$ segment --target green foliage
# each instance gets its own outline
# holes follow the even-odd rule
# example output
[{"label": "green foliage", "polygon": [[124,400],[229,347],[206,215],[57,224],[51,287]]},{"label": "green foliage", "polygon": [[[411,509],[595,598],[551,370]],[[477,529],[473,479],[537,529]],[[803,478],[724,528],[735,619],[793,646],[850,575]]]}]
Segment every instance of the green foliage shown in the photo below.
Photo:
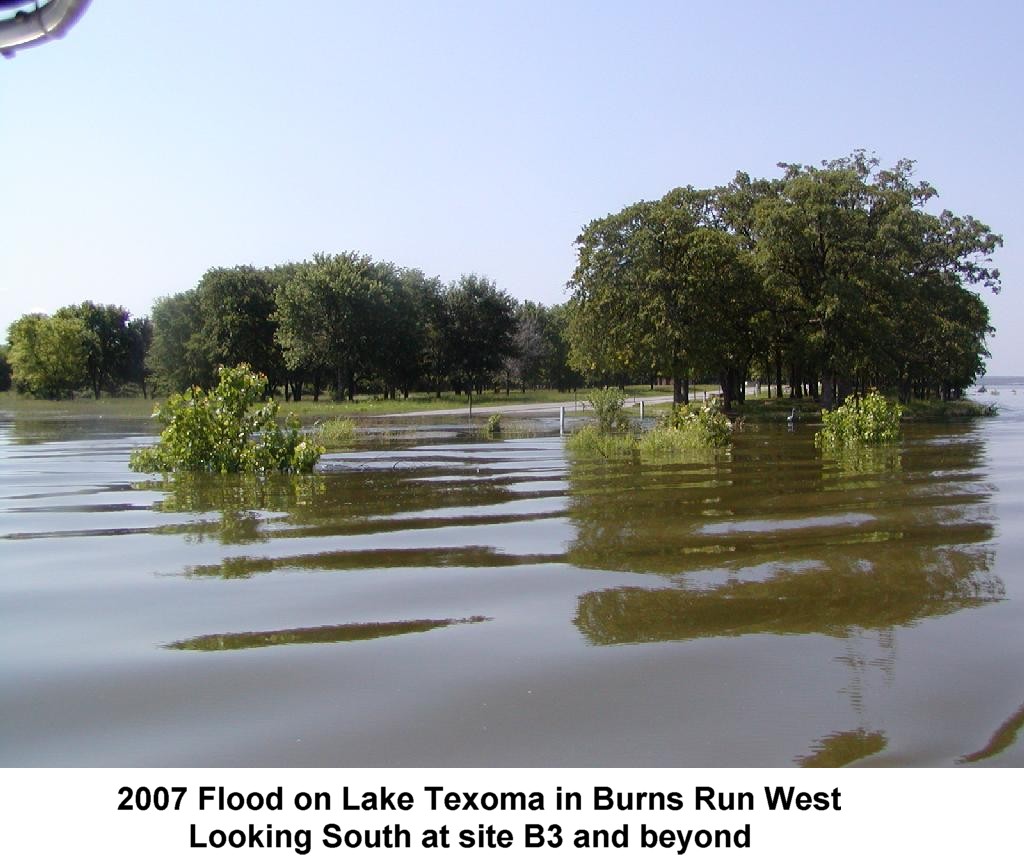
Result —
[{"label": "green foliage", "polygon": [[932,399],[928,401],[920,400],[910,400],[904,407],[903,421],[941,421],[972,418],[993,417],[999,414],[998,404],[990,403],[983,403],[973,400],[959,400],[941,401]]},{"label": "green foliage", "polygon": [[390,316],[400,308],[401,290],[397,269],[390,263],[375,262],[371,257],[352,251],[333,256],[319,254],[295,267],[290,278],[275,290],[277,337],[288,369],[324,370],[333,378],[337,397],[345,392],[354,400],[357,379],[360,374],[375,371],[392,349]]},{"label": "green foliage", "polygon": [[338,418],[323,421],[316,427],[321,441],[326,445],[346,445],[355,440],[355,424],[353,419]]},{"label": "green foliage", "polygon": [[470,389],[488,386],[502,369],[504,360],[513,351],[516,326],[515,302],[506,292],[499,290],[494,282],[483,276],[469,274],[450,284],[444,292],[441,334],[445,347],[445,370],[454,383]]},{"label": "green foliage", "polygon": [[147,361],[162,388],[168,391],[184,391],[195,384],[205,387],[212,385],[215,379],[215,369],[204,353],[200,336],[201,318],[198,293],[194,289],[156,300],[152,310],[153,335]]},{"label": "green foliage", "polygon": [[11,387],[12,383],[12,368],[8,359],[9,353],[9,349],[5,346],[0,345],[0,392],[8,391]]},{"label": "green foliage", "polygon": [[73,396],[74,391],[86,383],[87,375],[86,361],[89,336],[82,321],[74,316],[51,317],[41,314],[28,314],[18,319],[10,326],[8,335],[13,382],[18,390],[40,398],[59,399]]},{"label": "green foliage", "polygon": [[203,275],[195,290],[198,315],[198,328],[192,338],[195,347],[212,368],[247,363],[255,370],[265,373],[272,387],[283,380],[283,361],[281,351],[275,339],[276,326],[273,316],[275,310],[274,285],[268,272],[251,266],[238,266],[231,268],[212,268]]},{"label": "green foliage", "polygon": [[[676,405],[669,413],[662,417],[661,427],[687,435],[680,442],[688,441],[693,442],[704,448],[721,448],[730,445],[733,425],[721,408],[720,402],[713,398],[702,404],[686,404]],[[671,442],[671,438],[666,438],[666,442]]]},{"label": "green foliage", "polygon": [[875,390],[860,398],[851,394],[837,410],[822,412],[822,429],[815,434],[815,443],[820,447],[837,447],[852,443],[886,443],[898,439],[900,432],[900,423],[903,407],[897,403],[888,401]]},{"label": "green foliage", "polygon": [[603,431],[596,425],[587,425],[572,433],[566,440],[566,447],[578,455],[608,458],[630,458],[636,454],[636,438],[630,433]]},{"label": "green foliage", "polygon": [[628,433],[631,429],[630,419],[624,408],[626,393],[620,388],[605,387],[605,388],[591,392],[588,400],[595,412],[597,419],[597,430],[603,434],[615,434]]},{"label": "green foliage", "polygon": [[647,460],[651,460],[688,453],[707,452],[710,448],[698,428],[691,426],[684,428],[677,428],[659,425],[642,435],[637,444],[640,456]]},{"label": "green foliage", "polygon": [[54,317],[78,321],[83,328],[85,356],[86,379],[95,399],[99,399],[102,390],[106,389],[113,395],[119,386],[128,379],[130,358],[129,310],[116,305],[101,305],[91,301],[86,301],[80,304],[59,308]]},{"label": "green foliage", "polygon": [[586,426],[569,436],[567,446],[578,454],[601,456],[607,458],[637,456],[649,460],[690,452],[706,452],[723,448],[731,442],[732,425],[715,400],[702,405],[681,405],[664,415],[656,427],[638,436],[623,408],[624,394],[620,389],[604,389],[592,394],[591,401],[598,416],[598,423]]},{"label": "green foliage", "polygon": [[753,369],[780,382],[785,371],[800,398],[803,383],[825,383],[827,404],[833,387],[856,381],[899,389],[902,398],[936,391],[945,399],[954,398],[984,370],[985,340],[992,332],[987,309],[976,289],[1000,290],[1000,278],[990,259],[1003,240],[979,220],[930,208],[935,188],[913,178],[913,161],[902,160],[888,170],[862,151],[818,166],[785,165],[783,178],[759,181],[739,172],[732,183],[709,190],[677,188],[659,200],[638,202],[585,226],[577,240],[578,263],[572,278],[568,329],[571,363],[585,374],[658,374],[680,380],[695,372],[719,372],[726,403],[743,397],[742,384]]},{"label": "green foliage", "polygon": [[172,395],[155,413],[164,426],[159,444],[133,452],[130,461],[131,469],[142,472],[167,472],[186,471],[267,473],[273,471],[310,472],[322,453],[320,444],[302,434],[297,417],[289,416],[284,429],[277,424],[278,403],[272,400],[261,401],[267,389],[266,377],[252,372],[247,364],[230,368],[220,368],[218,385],[208,392],[196,386],[189,392]]},{"label": "green foliage", "polygon": [[501,432],[501,414],[496,413],[489,416],[487,421],[486,430],[489,435],[495,435]]}]

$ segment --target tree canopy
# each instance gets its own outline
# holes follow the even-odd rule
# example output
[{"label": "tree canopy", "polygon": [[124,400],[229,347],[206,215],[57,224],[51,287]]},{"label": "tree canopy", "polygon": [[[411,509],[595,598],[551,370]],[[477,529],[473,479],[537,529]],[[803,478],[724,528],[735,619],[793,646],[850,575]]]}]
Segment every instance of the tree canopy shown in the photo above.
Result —
[{"label": "tree canopy", "polygon": [[937,194],[930,184],[913,180],[913,163],[906,159],[885,170],[875,158],[859,153],[815,167],[787,163],[781,179],[754,180],[740,172],[731,184],[712,189],[678,188],[655,202],[640,202],[586,225],[577,240],[578,264],[571,281],[570,357],[579,369],[590,372],[653,371],[680,381],[692,375],[719,378],[726,401],[743,396],[742,383],[754,371],[769,381],[774,370],[779,387],[785,367],[795,394],[824,382],[827,402],[852,386],[897,388],[902,395],[933,391],[948,397],[968,385],[984,369],[985,339],[992,331],[979,289],[999,290],[999,275],[989,259],[1002,239],[977,219],[926,208]]},{"label": "tree canopy", "polygon": [[352,400],[360,390],[391,397],[417,390],[559,387],[672,379],[676,401],[686,401],[689,381],[720,381],[726,406],[745,397],[744,382],[754,377],[782,394],[784,381],[795,398],[807,394],[833,407],[850,391],[875,387],[909,396],[955,397],[985,369],[986,339],[993,331],[981,292],[1000,290],[999,274],[990,259],[1003,240],[979,220],[935,208],[935,187],[914,177],[914,162],[903,159],[888,169],[863,151],[816,166],[783,163],[776,178],[755,178],[742,171],[717,188],[676,187],[657,200],[636,202],[584,226],[576,241],[578,257],[566,305],[517,302],[485,275],[466,274],[451,283],[353,251],[261,268],[246,265],[212,268],[191,289],[156,300],[150,317],[133,318],[124,307],[87,301],[60,309],[53,317],[31,314],[11,325],[6,356],[15,388],[42,397],[66,397],[88,388],[94,396],[153,385],[164,392],[213,387],[218,367],[245,364],[264,375],[269,393],[283,386],[285,399],[300,400],[308,387],[315,401],[326,386]]}]

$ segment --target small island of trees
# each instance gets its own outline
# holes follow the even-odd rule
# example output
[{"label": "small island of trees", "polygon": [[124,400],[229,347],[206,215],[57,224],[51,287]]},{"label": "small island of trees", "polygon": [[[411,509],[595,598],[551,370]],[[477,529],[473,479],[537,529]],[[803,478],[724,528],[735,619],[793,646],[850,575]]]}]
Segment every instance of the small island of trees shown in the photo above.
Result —
[{"label": "small island of trees", "polygon": [[26,314],[11,325],[0,359],[0,386],[43,398],[170,392],[214,387],[219,367],[246,364],[266,378],[267,390],[294,402],[331,392],[339,401],[367,393],[387,397],[541,387],[565,390],[579,386],[672,381],[676,403],[687,403],[691,382],[719,382],[725,410],[745,398],[744,383],[752,379],[768,385],[769,395],[816,398],[825,407],[837,407],[848,393],[877,389],[905,401],[913,397],[955,398],[985,370],[986,339],[993,331],[980,290],[1000,291],[999,274],[990,259],[1003,240],[977,219],[931,208],[937,190],[915,179],[911,160],[883,169],[876,158],[857,152],[816,166],[781,164],[781,178],[754,178],[740,171],[728,184],[708,189],[682,187],[588,223],[577,239],[578,264],[569,282],[572,297],[562,306],[516,301],[486,277],[469,274],[447,284],[420,271],[349,252],[269,267],[212,268],[193,289],[157,300],[149,316],[134,317],[122,306],[87,301],[46,314]]},{"label": "small island of trees", "polygon": [[725,407],[744,399],[744,382],[752,376],[798,398],[807,395],[832,408],[854,389],[863,392],[872,386],[901,398],[955,398],[984,371],[985,338],[993,332],[986,306],[974,288],[1000,289],[999,275],[989,258],[1003,240],[975,218],[925,210],[937,193],[929,183],[913,181],[913,162],[904,160],[885,170],[863,152],[816,167],[786,164],[781,179],[754,179],[741,171],[729,184],[711,189],[677,188],[656,201],[639,202],[587,225],[577,240],[579,254],[568,315],[572,365],[590,375],[628,370],[673,377],[677,401],[687,401],[687,381],[695,375],[721,383]]}]

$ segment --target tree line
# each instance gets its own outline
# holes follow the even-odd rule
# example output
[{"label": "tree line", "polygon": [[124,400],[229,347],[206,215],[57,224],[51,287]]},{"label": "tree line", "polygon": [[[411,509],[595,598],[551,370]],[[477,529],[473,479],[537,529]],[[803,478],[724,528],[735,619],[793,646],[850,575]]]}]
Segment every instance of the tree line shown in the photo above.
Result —
[{"label": "tree line", "polygon": [[685,402],[689,378],[720,382],[726,405],[744,398],[744,381],[753,378],[774,385],[780,396],[785,382],[794,397],[811,396],[833,407],[850,391],[875,387],[908,397],[956,397],[985,370],[986,337],[994,332],[978,289],[1000,290],[999,274],[989,258],[1003,240],[976,218],[926,210],[937,194],[930,184],[913,180],[913,162],[906,159],[887,169],[862,151],[816,166],[781,164],[782,178],[758,180],[740,171],[730,183],[712,189],[677,188],[656,201],[641,201],[587,225],[577,239],[578,264],[570,283],[569,332],[572,364],[591,375],[628,371],[641,378],[653,372],[674,379],[676,399]]},{"label": "tree line", "polygon": [[686,402],[691,381],[720,382],[726,406],[743,399],[750,378],[835,407],[849,391],[874,387],[908,397],[956,397],[985,370],[986,339],[993,331],[980,289],[1000,290],[1000,275],[989,259],[1003,239],[973,217],[934,211],[935,187],[914,179],[914,163],[905,159],[886,169],[873,157],[859,152],[815,166],[784,164],[779,178],[754,178],[740,171],[729,184],[707,189],[677,187],[658,200],[638,202],[588,224],[576,240],[578,259],[565,306],[516,301],[485,277],[470,274],[446,284],[421,272],[350,251],[271,267],[212,268],[189,290],[157,300],[149,317],[133,318],[123,307],[85,302],[50,315],[28,314],[12,324],[0,363],[0,382],[41,397],[64,397],[86,388],[96,396],[128,389],[175,391],[214,385],[218,366],[245,363],[266,375],[270,389],[294,401],[328,392],[351,400],[362,391],[389,397],[427,391],[480,391],[493,386],[571,388],[579,385],[672,380],[676,402]]},{"label": "tree line", "polygon": [[307,395],[316,400],[325,392],[352,400],[363,391],[392,398],[415,391],[480,391],[494,385],[523,389],[542,386],[566,390],[582,382],[569,366],[564,307],[516,301],[485,277],[468,274],[446,285],[416,269],[403,268],[351,251],[266,268],[246,266],[210,269],[192,289],[156,300],[150,316],[134,319],[124,307],[87,302],[59,310],[55,315],[28,314],[11,325],[8,337],[9,380],[20,391],[46,398],[62,398],[88,387],[97,399],[104,390],[112,395],[136,390],[184,391],[193,385],[212,387],[218,367],[246,363],[267,377],[269,389],[297,402]]},{"label": "tree line", "polygon": [[88,301],[61,308],[53,316],[37,313],[24,315],[11,325],[8,332],[8,346],[0,350],[0,390],[15,386],[20,391],[40,397],[58,399],[72,396],[79,389],[88,389],[98,399],[104,390],[114,394],[129,384],[137,385],[145,394],[148,375],[146,360],[153,335],[152,322],[147,318],[132,319],[128,309],[115,305],[102,305]]}]

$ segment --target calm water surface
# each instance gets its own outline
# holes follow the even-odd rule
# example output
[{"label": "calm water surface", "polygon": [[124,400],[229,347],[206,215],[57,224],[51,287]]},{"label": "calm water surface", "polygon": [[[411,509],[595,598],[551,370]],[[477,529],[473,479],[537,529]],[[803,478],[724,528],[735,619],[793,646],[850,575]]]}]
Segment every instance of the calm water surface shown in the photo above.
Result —
[{"label": "calm water surface", "polygon": [[810,427],[747,426],[725,458],[655,465],[574,460],[555,434],[487,442],[456,426],[433,426],[379,441],[377,450],[328,454],[314,478],[258,481],[233,478],[157,480],[127,470],[128,452],[152,438],[143,421],[0,418],[0,762],[9,765],[616,766],[919,765],[1021,764],[1024,754],[1024,443],[1024,385],[1002,384],[999,418],[938,426],[910,425],[900,446],[836,457],[817,452]]}]

